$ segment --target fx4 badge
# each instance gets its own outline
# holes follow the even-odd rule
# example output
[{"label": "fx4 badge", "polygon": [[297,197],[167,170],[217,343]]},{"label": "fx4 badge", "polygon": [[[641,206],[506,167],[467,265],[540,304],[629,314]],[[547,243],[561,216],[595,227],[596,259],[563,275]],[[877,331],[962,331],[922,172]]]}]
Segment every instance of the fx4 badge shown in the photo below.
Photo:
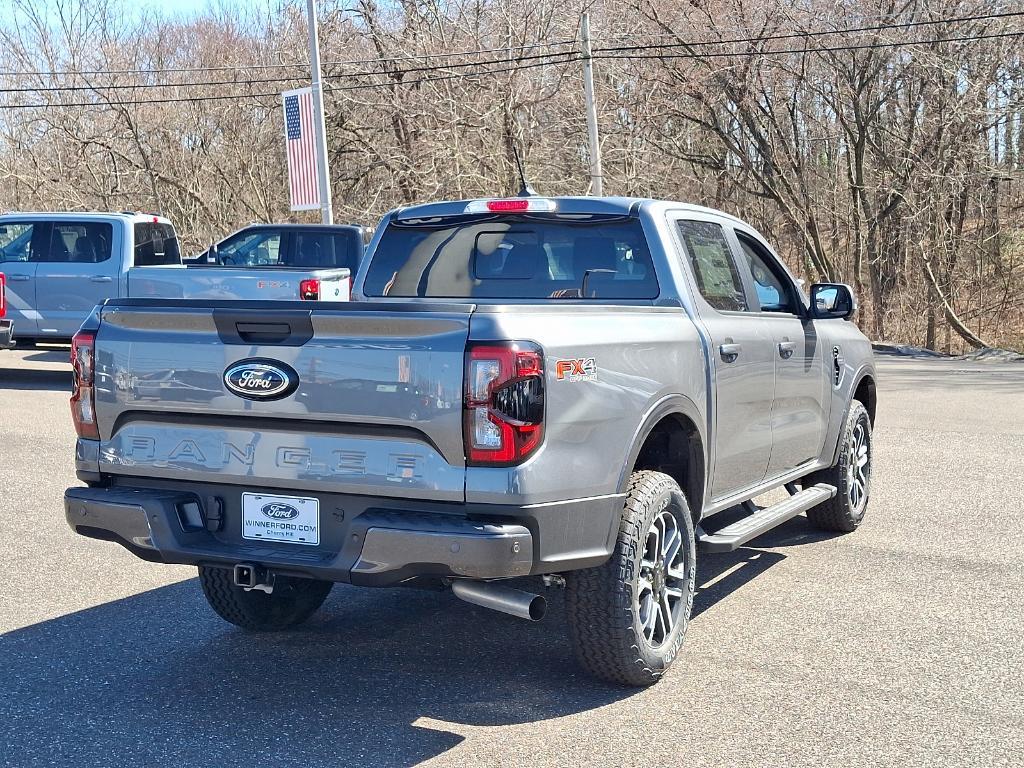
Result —
[{"label": "fx4 badge", "polygon": [[597,380],[597,374],[595,358],[570,359],[557,360],[555,366],[556,380],[579,381]]}]

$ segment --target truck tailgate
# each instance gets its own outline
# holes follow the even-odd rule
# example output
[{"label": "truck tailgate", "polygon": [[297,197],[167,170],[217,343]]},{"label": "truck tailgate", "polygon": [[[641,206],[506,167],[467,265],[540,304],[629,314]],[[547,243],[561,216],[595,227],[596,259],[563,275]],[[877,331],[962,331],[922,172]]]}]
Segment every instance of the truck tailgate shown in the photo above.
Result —
[{"label": "truck tailgate", "polygon": [[[96,341],[97,417],[101,438],[99,471],[116,474],[384,496],[464,500],[465,473],[461,422],[464,352],[473,305],[438,306],[351,304],[327,306],[305,302],[258,302],[146,301],[127,299],[105,305]],[[237,363],[252,359],[278,364],[295,383],[294,391],[272,400],[250,399],[233,392],[226,383]]]},{"label": "truck tailgate", "polygon": [[[326,269],[196,266],[175,266],[132,267],[128,272],[128,295],[134,298],[171,298],[215,300],[294,301],[299,299],[300,283],[304,280],[314,278],[324,281],[340,282],[352,278],[348,268]],[[349,292],[345,291],[344,300],[348,299]]]}]

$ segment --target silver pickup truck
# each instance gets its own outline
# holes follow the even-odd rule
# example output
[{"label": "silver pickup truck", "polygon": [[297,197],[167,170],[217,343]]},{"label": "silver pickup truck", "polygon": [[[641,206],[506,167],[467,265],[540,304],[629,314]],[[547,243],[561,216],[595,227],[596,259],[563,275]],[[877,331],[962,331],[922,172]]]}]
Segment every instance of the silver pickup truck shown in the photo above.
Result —
[{"label": "silver pickup truck", "polygon": [[[278,255],[271,239],[263,243],[266,263],[193,269],[183,266],[176,234],[169,220],[148,213],[84,213],[10,213],[0,216],[0,271],[6,275],[8,321],[13,324],[13,336],[20,342],[69,341],[95,306],[110,298],[137,297],[273,300],[326,297],[326,285],[337,286],[348,300],[350,269],[295,267],[269,259]],[[345,227],[345,244],[355,253],[362,251],[361,232],[357,227]],[[307,238],[306,250],[318,249],[317,237],[332,246],[337,238],[316,234]]]},{"label": "silver pickup truck", "polygon": [[[428,204],[394,211],[381,223],[356,276],[354,302],[345,305],[267,304],[132,299],[110,302],[91,317],[74,340],[76,469],[85,485],[65,494],[67,522],[81,535],[117,542],[148,561],[197,565],[206,599],[221,617],[249,630],[282,629],[306,620],[321,604],[335,581],[370,586],[441,584],[462,599],[533,620],[544,614],[544,597],[507,585],[512,577],[540,576],[549,587],[565,587],[570,631],[581,665],[603,679],[634,685],[652,684],[668,669],[683,641],[694,595],[696,554],[729,551],[804,511],[810,526],[850,532],[862,522],[870,490],[875,377],[869,343],[849,319],[856,309],[850,290],[842,284],[814,284],[806,296],[765,240],[750,226],[721,212],[679,203],[635,199],[527,197]],[[752,499],[784,487],[783,500],[761,508]],[[725,524],[715,514],[733,507]]]}]

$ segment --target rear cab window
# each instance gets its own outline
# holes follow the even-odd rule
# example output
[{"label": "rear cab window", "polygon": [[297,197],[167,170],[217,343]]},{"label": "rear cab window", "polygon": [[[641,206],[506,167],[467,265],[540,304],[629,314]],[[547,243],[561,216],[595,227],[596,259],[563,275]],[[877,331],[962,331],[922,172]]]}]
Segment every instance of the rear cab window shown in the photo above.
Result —
[{"label": "rear cab window", "polygon": [[334,268],[348,268],[355,274],[362,249],[361,235],[356,231],[333,232],[322,230],[299,230],[294,234],[295,242],[290,261],[286,266],[317,269]]},{"label": "rear cab window", "polygon": [[363,294],[374,297],[504,299],[654,299],[660,292],[649,248],[640,223],[636,218],[614,217],[562,217],[538,215],[486,216],[466,216],[409,223],[392,220],[378,242],[364,280]]},{"label": "rear cab window", "polygon": [[181,263],[179,245],[174,228],[169,223],[153,222],[139,222],[134,225],[134,266],[154,266],[177,265]]},{"label": "rear cab window", "polygon": [[48,254],[37,260],[49,262],[98,263],[111,259],[113,227],[109,222],[70,222],[60,221],[53,223]]}]

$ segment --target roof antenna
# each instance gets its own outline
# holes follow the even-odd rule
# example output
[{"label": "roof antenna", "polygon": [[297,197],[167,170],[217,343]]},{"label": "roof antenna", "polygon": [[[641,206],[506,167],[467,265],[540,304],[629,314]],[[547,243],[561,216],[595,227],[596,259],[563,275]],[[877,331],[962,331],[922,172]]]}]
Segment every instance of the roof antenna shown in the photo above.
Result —
[{"label": "roof antenna", "polygon": [[524,197],[537,196],[537,192],[529,183],[526,178],[522,161],[517,147],[513,144],[512,148],[518,171],[521,187],[516,197]]}]

